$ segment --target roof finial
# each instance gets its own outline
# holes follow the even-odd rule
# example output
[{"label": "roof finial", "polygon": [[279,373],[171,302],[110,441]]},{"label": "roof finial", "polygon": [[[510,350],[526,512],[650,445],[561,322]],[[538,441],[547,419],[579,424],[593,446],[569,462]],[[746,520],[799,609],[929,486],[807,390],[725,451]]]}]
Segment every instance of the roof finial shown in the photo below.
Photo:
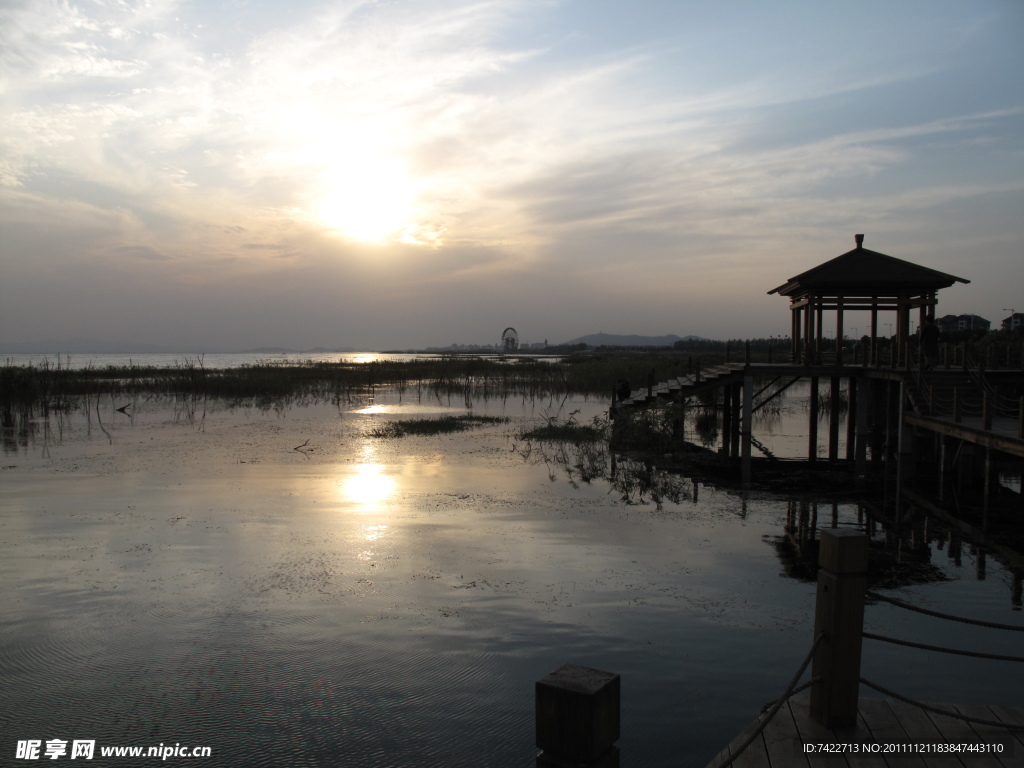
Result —
[{"label": "roof finial", "polygon": [[855,234],[855,239],[857,248],[860,249],[863,247],[864,234]]}]

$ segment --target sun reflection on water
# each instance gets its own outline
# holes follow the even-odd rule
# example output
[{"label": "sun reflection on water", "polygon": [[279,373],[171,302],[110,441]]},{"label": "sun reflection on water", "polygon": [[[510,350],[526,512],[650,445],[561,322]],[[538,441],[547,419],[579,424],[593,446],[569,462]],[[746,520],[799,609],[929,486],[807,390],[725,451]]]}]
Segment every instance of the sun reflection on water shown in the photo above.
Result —
[{"label": "sun reflection on water", "polygon": [[354,473],[342,480],[342,493],[346,500],[363,507],[372,508],[394,495],[397,485],[396,479],[385,473],[384,465],[373,463],[365,463],[354,466]]}]

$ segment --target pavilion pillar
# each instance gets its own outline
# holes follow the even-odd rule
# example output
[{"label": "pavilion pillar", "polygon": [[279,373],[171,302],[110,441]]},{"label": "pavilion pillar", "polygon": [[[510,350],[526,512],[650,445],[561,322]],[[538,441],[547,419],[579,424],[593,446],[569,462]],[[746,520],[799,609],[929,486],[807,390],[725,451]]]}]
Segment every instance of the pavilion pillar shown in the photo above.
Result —
[{"label": "pavilion pillar", "polygon": [[856,428],[859,419],[858,414],[858,410],[860,405],[858,395],[860,376],[856,380],[852,375],[848,379],[848,406],[846,422],[846,446],[845,457],[847,461],[853,461],[855,457],[856,435]]},{"label": "pavilion pillar", "polygon": [[816,325],[815,364],[821,364],[821,355],[823,351],[823,309],[822,307],[823,301],[822,297],[818,297],[816,303],[815,309],[816,313]]},{"label": "pavilion pillar", "polygon": [[753,397],[753,377],[751,373],[747,373],[744,377],[743,384],[742,438],[741,454],[741,481],[744,488],[749,488],[751,480],[752,417]]},{"label": "pavilion pillar", "polygon": [[837,300],[836,350],[836,363],[839,367],[843,365],[843,301],[843,297],[839,296]]},{"label": "pavilion pillar", "polygon": [[809,366],[812,362],[813,316],[814,317],[812,310],[813,302],[813,298],[809,293],[807,301],[803,309],[804,315],[804,364]]},{"label": "pavilion pillar", "polygon": [[829,462],[835,462],[838,458],[838,453],[840,388],[840,377],[836,376],[831,376],[830,382],[829,436],[828,455]]},{"label": "pavilion pillar", "polygon": [[868,380],[870,387],[870,417],[867,422],[870,433],[871,462],[877,464],[883,460],[883,442],[886,438],[888,433],[887,429],[888,417],[887,413],[888,401],[888,382],[883,380]]},{"label": "pavilion pillar", "polygon": [[800,360],[800,308],[795,306],[791,310],[791,339],[792,343],[791,364],[798,364]]},{"label": "pavilion pillar", "polygon": [[878,330],[878,306],[877,297],[872,297],[871,313],[870,344],[872,361],[871,364],[877,366],[878,364],[877,342]]},{"label": "pavilion pillar", "polygon": [[907,361],[903,359],[906,345],[909,339],[909,328],[910,302],[909,297],[904,293],[900,293],[897,304],[898,308],[897,329],[897,358],[900,362],[901,366],[906,364]]},{"label": "pavilion pillar", "polygon": [[[866,471],[867,450],[869,441],[872,441],[874,426],[877,421],[875,394],[877,388],[872,380],[860,375],[857,380],[856,436],[854,461],[857,476],[862,477]],[[872,459],[876,461],[878,450],[875,443],[871,447]]]},{"label": "pavilion pillar", "polygon": [[722,419],[722,434],[721,453],[726,457],[730,456],[732,421],[732,390],[734,385],[729,384],[723,388]]},{"label": "pavilion pillar", "polygon": [[732,387],[731,401],[732,417],[732,429],[730,438],[731,444],[730,455],[735,457],[739,455],[740,449],[740,429],[741,425],[740,402],[740,388],[737,384]]},{"label": "pavilion pillar", "polygon": [[808,461],[812,462],[817,460],[818,417],[818,377],[812,375],[810,382],[809,416],[808,433]]}]

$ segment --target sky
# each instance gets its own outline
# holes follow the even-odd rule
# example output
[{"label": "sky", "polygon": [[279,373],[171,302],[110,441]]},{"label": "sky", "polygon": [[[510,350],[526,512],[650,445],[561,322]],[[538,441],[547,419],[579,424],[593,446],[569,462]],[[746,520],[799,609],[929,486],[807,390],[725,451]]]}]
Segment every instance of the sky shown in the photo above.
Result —
[{"label": "sky", "polygon": [[766,292],[799,273],[854,247],[854,233],[865,233],[865,247],[969,279],[939,294],[939,314],[977,313],[995,322],[1024,306],[1024,5],[1018,0],[751,1],[631,0],[0,0],[0,343],[81,337],[229,350],[266,346],[385,349],[496,342],[508,325],[526,342],[559,342],[593,332],[743,338],[789,333],[787,302]]}]

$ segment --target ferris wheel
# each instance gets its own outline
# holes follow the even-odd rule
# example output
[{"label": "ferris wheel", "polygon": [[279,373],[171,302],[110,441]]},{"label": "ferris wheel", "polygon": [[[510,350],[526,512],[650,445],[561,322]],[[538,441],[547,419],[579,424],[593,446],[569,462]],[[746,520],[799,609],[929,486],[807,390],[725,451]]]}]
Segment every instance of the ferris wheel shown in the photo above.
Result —
[{"label": "ferris wheel", "polygon": [[508,327],[503,331],[501,339],[501,347],[505,353],[518,351],[519,346],[519,337],[517,331],[512,327]]}]

